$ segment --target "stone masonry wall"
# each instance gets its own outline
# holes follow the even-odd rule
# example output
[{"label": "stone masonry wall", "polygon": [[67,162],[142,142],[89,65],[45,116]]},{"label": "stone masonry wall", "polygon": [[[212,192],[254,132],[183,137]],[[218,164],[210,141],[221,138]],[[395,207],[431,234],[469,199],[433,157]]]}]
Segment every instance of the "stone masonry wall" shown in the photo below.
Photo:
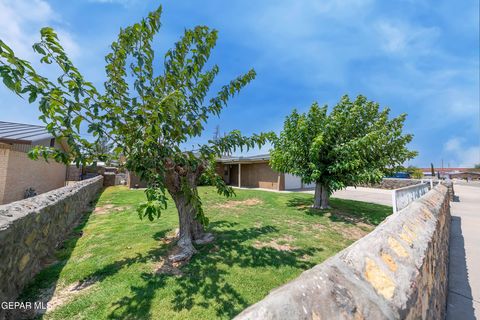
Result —
[{"label": "stone masonry wall", "polygon": [[421,183],[421,180],[413,179],[406,179],[388,178],[384,178],[380,183],[376,184],[362,184],[357,186],[363,187],[367,187],[383,189],[388,189],[390,190],[402,188],[413,185]]},{"label": "stone masonry wall", "polygon": [[[80,182],[27,199],[0,206],[0,301],[14,301],[23,288],[41,268],[42,260],[52,255],[57,247],[74,227],[91,203],[97,196],[103,185],[103,177],[100,176]],[[0,320],[4,316],[0,309]]]},{"label": "stone masonry wall", "polygon": [[328,260],[303,273],[296,279],[272,291],[266,298],[243,311],[236,319],[405,319],[444,319],[447,293],[450,216],[449,198],[447,188],[443,185],[438,185],[423,197],[413,202],[406,208],[390,216],[371,233]]}]

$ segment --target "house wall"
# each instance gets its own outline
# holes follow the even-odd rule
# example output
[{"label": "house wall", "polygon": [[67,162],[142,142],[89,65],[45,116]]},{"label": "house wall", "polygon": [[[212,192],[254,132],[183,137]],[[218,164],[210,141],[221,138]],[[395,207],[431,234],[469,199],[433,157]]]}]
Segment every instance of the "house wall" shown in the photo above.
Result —
[{"label": "house wall", "polygon": [[[277,190],[285,190],[286,183],[285,180],[285,176],[275,171],[269,166],[268,162],[263,162],[259,163],[241,163],[241,187],[254,188],[263,188]],[[238,186],[239,163],[235,163],[231,164],[216,164],[216,172],[221,176],[227,184],[234,186]],[[227,174],[225,175],[224,167],[227,167]]]},{"label": "house wall", "polygon": [[287,173],[286,175],[285,173],[285,189],[287,190],[298,189],[302,188],[302,185],[300,177],[292,175]]},{"label": "house wall", "polygon": [[0,150],[0,204],[7,203],[23,199],[25,190],[31,187],[39,194],[64,186],[66,177],[66,166],[54,161],[47,162],[43,160],[32,160],[28,157],[27,153],[6,148],[4,145]]},{"label": "house wall", "polygon": [[250,187],[271,189],[278,190],[281,183],[279,178],[280,174],[276,172],[270,167],[268,163],[255,163],[251,164],[242,164],[241,171],[241,187]]},{"label": "house wall", "polygon": [[215,168],[215,172],[221,177],[222,177],[226,184],[230,184],[230,165],[221,163],[216,163]]},{"label": "house wall", "polygon": [[7,172],[8,161],[10,149],[2,145],[0,145],[0,204],[3,204],[5,188],[5,184]]},{"label": "house wall", "polygon": [[[238,164],[232,164],[234,165],[230,165],[230,180],[229,184],[233,186],[238,186]],[[243,170],[243,165],[242,168]]]}]

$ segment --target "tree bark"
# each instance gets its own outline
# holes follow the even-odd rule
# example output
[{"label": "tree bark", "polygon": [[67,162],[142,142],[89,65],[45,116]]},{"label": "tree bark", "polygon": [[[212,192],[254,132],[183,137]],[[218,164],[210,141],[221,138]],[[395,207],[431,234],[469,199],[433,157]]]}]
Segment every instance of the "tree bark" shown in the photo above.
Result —
[{"label": "tree bark", "polygon": [[329,203],[329,195],[328,188],[320,183],[318,181],[315,186],[314,203],[312,207],[316,209],[328,209],[330,208]]},{"label": "tree bark", "polygon": [[322,199],[321,194],[322,196],[322,188],[321,184],[317,182],[315,186],[314,201],[313,208],[318,209],[322,208],[321,207]]},{"label": "tree bark", "polygon": [[332,208],[329,206],[329,194],[328,189],[324,186],[322,186],[321,191],[321,209],[328,209]]},{"label": "tree bark", "polygon": [[185,177],[185,181],[190,189],[196,192],[197,186],[196,187],[197,179],[201,173],[201,169],[194,172],[192,172],[177,170],[177,171],[171,170],[167,179],[167,188],[175,203],[178,212],[179,222],[179,232],[178,236],[177,247],[173,254],[169,256],[170,261],[175,262],[184,261],[190,259],[193,254],[197,252],[193,244],[203,244],[211,242],[215,239],[211,233],[205,233],[203,225],[196,219],[197,209],[188,200],[187,196],[182,191],[180,178],[181,176]]}]

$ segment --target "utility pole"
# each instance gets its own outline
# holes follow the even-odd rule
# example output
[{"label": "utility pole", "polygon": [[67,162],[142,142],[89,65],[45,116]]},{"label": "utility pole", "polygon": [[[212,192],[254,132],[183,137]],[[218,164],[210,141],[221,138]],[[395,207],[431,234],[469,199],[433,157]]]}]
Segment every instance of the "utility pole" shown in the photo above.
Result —
[{"label": "utility pole", "polygon": [[[441,161],[442,165],[442,171],[441,169],[442,173],[442,177],[444,173],[444,164],[443,157]],[[440,179],[440,175],[439,173],[439,177]]]}]

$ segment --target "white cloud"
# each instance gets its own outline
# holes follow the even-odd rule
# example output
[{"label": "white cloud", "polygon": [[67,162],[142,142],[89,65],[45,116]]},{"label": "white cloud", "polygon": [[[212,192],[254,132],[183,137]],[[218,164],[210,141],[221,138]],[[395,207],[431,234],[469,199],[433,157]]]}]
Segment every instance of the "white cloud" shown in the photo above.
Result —
[{"label": "white cloud", "polygon": [[445,143],[444,148],[447,151],[451,151],[455,152],[461,149],[461,139],[459,138],[451,138]]},{"label": "white cloud", "polygon": [[375,27],[380,36],[380,44],[383,49],[384,50],[391,53],[398,53],[415,52],[415,54],[426,54],[430,52],[434,43],[439,35],[439,31],[437,28],[429,27],[416,26],[402,22],[395,22],[382,20],[376,23]]},{"label": "white cloud", "polygon": [[480,163],[480,146],[475,146],[467,145],[462,138],[454,137],[448,140],[444,145],[444,150],[449,153],[454,162],[460,167],[472,167],[476,164]]},{"label": "white cloud", "polygon": [[55,25],[55,29],[59,35],[60,42],[71,57],[78,55],[79,49],[71,34],[63,28],[57,26],[62,23],[59,15],[54,12],[52,8],[46,1],[40,0],[0,0],[0,38],[16,52],[16,54],[23,58],[31,59],[34,54],[32,47],[34,43],[39,41],[40,37],[39,31],[42,27]]}]

